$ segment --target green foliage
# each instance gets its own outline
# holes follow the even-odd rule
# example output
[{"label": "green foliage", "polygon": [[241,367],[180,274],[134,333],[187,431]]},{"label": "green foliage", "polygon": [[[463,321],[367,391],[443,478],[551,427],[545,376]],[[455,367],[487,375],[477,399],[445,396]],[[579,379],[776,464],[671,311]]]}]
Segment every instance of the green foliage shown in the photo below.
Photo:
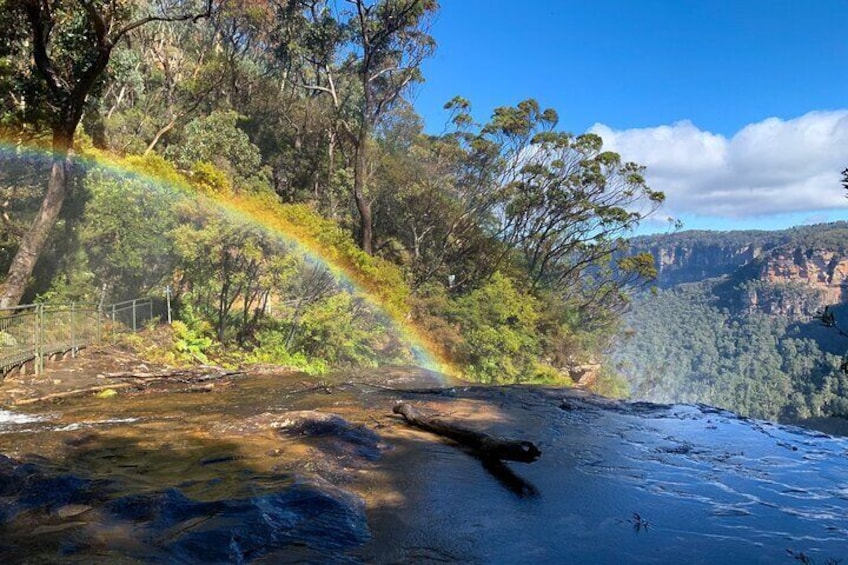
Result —
[{"label": "green foliage", "polygon": [[[181,169],[192,171],[196,174],[210,174],[209,164],[227,173],[234,179],[238,181],[251,178],[261,172],[261,155],[259,150],[250,140],[246,133],[237,126],[239,115],[232,111],[217,111],[205,116],[191,121],[184,130],[184,142],[170,146],[165,155],[172,158]],[[198,169],[197,163],[207,163]]]},{"label": "green foliage", "polygon": [[612,368],[603,365],[599,370],[592,385],[592,391],[597,394],[611,398],[624,399],[628,398],[631,394],[630,385],[624,377]]},{"label": "green foliage", "polygon": [[357,246],[348,232],[336,222],[322,217],[307,205],[283,205],[271,195],[261,194],[248,197],[238,197],[228,202],[237,208],[245,211],[270,229],[286,234],[310,248],[331,264],[338,265],[356,284],[375,297],[380,304],[392,315],[400,317],[406,314],[411,291],[403,273],[399,267],[384,259],[368,255]]},{"label": "green foliage", "polygon": [[279,259],[289,252],[283,244],[262,230],[227,219],[210,210],[192,204],[181,207],[181,223],[170,232],[180,271],[180,287],[186,290],[181,298],[193,305],[213,323],[219,341],[226,342],[236,336],[243,342],[264,310],[272,287],[288,268],[286,262]]},{"label": "green foliage", "polygon": [[174,331],[174,349],[178,360],[186,362],[199,362],[205,364],[210,363],[206,354],[213,344],[212,339],[191,328],[183,322],[179,321],[175,321],[171,324]]},{"label": "green foliage", "polygon": [[319,375],[326,374],[329,369],[328,363],[324,359],[316,358],[310,359],[304,352],[291,352],[287,344],[287,340],[284,333],[278,330],[264,330],[257,335],[258,346],[254,348],[246,358],[247,362],[260,363],[268,363],[280,366],[293,368],[311,375]]},{"label": "green foliage", "polygon": [[534,372],[539,346],[536,330],[536,323],[538,319],[537,302],[532,296],[518,291],[512,280],[496,272],[487,284],[457,300],[453,318],[458,323],[465,342],[461,352],[461,358],[472,378],[488,383],[510,383],[530,380]]},{"label": "green foliage", "polygon": [[319,358],[332,365],[357,366],[376,366],[380,356],[375,348],[375,334],[381,331],[380,324],[373,324],[374,320],[364,312],[362,305],[358,304],[349,293],[338,293],[330,296],[310,306],[304,313],[300,321],[300,334],[298,340],[301,347],[312,357]]},{"label": "green foliage", "polygon": [[665,402],[701,402],[722,407],[750,416],[774,420],[838,414],[845,406],[845,379],[839,370],[841,358],[822,351],[816,341],[800,334],[798,325],[790,325],[786,319],[756,312],[740,314],[723,306],[711,292],[717,283],[704,283],[697,285],[684,285],[652,295],[645,295],[635,302],[633,310],[628,316],[628,327],[617,342],[613,355],[618,371],[626,376],[636,397]]},{"label": "green foliage", "polygon": [[193,186],[206,195],[222,194],[232,193],[233,187],[228,175],[211,163],[204,161],[194,161],[190,175]]},{"label": "green foliage", "polygon": [[[570,377],[559,370],[549,365],[539,362],[535,362],[531,373],[527,382],[534,384],[549,386],[566,387],[571,387],[575,384]],[[594,393],[605,394],[592,388]]]},{"label": "green foliage", "polygon": [[100,299],[97,276],[90,267],[87,254],[81,249],[77,249],[71,257],[65,257],[64,264],[68,266],[62,274],[53,278],[49,288],[36,296],[35,302],[46,303],[65,303],[78,302],[97,303]]},{"label": "green foliage", "polygon": [[[146,155],[130,155],[119,161],[118,166],[134,172],[141,176],[153,179],[165,187],[186,190],[190,187],[184,175],[180,173],[172,163],[156,153],[150,153]],[[109,161],[109,155],[98,151],[91,151],[92,155],[100,161]]]},{"label": "green foliage", "polygon": [[168,235],[178,220],[175,210],[180,198],[177,194],[154,183],[131,175],[119,175],[99,167],[88,170],[84,183],[89,195],[81,230],[81,241],[95,284],[107,286],[108,295],[118,300],[144,295],[161,286],[174,265],[173,245]]}]

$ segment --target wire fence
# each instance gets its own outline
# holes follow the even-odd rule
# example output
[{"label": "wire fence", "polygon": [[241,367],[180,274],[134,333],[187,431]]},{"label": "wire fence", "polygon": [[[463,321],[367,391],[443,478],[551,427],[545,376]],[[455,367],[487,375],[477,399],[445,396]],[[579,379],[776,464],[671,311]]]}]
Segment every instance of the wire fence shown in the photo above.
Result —
[{"label": "wire fence", "polygon": [[95,304],[34,304],[0,309],[0,378],[13,369],[32,361],[34,373],[39,374],[44,370],[44,359],[52,355],[69,353],[74,356],[79,349],[88,345],[114,340],[119,333],[139,331],[150,320],[154,319],[153,299],[143,298],[116,303],[101,307]]}]

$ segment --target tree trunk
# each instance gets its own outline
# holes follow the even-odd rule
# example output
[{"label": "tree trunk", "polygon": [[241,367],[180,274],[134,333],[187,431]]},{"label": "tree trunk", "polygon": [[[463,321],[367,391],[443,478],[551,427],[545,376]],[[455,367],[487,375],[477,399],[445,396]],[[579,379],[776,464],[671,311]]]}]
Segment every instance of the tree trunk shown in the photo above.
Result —
[{"label": "tree trunk", "polygon": [[373,255],[373,246],[372,241],[373,237],[371,204],[366,195],[367,157],[368,127],[365,123],[366,117],[363,117],[363,121],[356,144],[354,168],[354,185],[353,190],[356,206],[360,216],[360,246],[368,255]]},{"label": "tree trunk", "polygon": [[174,117],[170,122],[158,130],[153,139],[146,148],[143,153],[143,157],[148,156],[153,150],[162,137],[171,130],[175,126],[177,121],[177,117]]},{"label": "tree trunk", "polygon": [[[326,179],[324,189],[325,193],[332,203],[335,200],[333,188],[333,180],[335,169],[335,158],[336,132],[332,126],[327,128],[327,160]],[[334,216],[335,213],[335,204],[331,204],[331,209]]]},{"label": "tree trunk", "polygon": [[70,170],[70,160],[69,153],[72,143],[74,128],[70,128],[70,134],[65,130],[69,128],[55,127],[53,134],[53,150],[52,165],[46,193],[39,210],[31,226],[24,235],[10,267],[6,279],[0,287],[0,307],[16,306],[23,296],[37,261],[60,212],[66,195]]},{"label": "tree trunk", "polygon": [[502,438],[467,428],[448,422],[436,417],[426,416],[420,413],[408,403],[402,402],[394,406],[393,413],[402,415],[407,423],[421,429],[450,439],[474,451],[485,459],[506,460],[528,463],[533,463],[542,453],[532,442]]}]

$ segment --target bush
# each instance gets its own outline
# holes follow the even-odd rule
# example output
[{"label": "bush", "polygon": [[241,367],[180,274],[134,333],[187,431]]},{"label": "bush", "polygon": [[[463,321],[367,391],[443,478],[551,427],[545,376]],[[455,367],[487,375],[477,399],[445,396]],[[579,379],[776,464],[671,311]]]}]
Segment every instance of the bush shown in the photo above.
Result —
[{"label": "bush", "polygon": [[461,360],[467,367],[469,375],[476,380],[492,383],[526,382],[532,379],[535,372],[539,348],[536,323],[539,318],[536,299],[532,295],[519,293],[510,279],[496,272],[485,285],[457,300],[453,317],[458,324],[465,343],[461,349]]},{"label": "bush", "polygon": [[179,361],[190,362],[199,361],[200,363],[207,364],[209,360],[205,353],[214,345],[212,339],[189,327],[184,322],[178,321],[174,321],[172,325],[174,332],[174,344],[173,348]]},{"label": "bush", "polygon": [[299,348],[306,352],[312,357],[319,358],[332,365],[357,366],[376,366],[379,355],[375,346],[380,334],[383,330],[380,324],[373,324],[365,312],[359,311],[353,297],[345,291],[328,297],[310,306],[303,315],[299,323],[298,342]]},{"label": "bush", "polygon": [[246,358],[246,362],[257,363],[267,363],[296,369],[311,375],[318,375],[325,374],[328,370],[328,364],[323,359],[311,359],[301,352],[290,352],[286,345],[286,338],[281,331],[267,329],[260,332],[257,336],[259,344]]}]

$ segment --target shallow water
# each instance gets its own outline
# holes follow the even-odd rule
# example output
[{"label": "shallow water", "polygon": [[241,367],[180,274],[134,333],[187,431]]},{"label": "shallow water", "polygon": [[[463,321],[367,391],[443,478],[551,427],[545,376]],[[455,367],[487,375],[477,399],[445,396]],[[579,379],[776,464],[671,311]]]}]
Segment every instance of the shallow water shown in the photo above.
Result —
[{"label": "shallow water", "polygon": [[570,400],[573,410],[551,410],[548,393],[539,393],[514,416],[530,437],[536,437],[544,455],[536,464],[512,468],[539,493],[523,499],[496,485],[478,465],[458,466],[448,450],[428,459],[426,474],[447,479],[426,485],[411,503],[422,506],[412,530],[428,530],[427,545],[454,560],[634,563],[762,563],[793,562],[788,549],[822,563],[829,559],[845,558],[848,545],[848,442],[742,420],[730,414],[685,406],[618,409]]},{"label": "shallow water", "polygon": [[6,410],[0,409],[0,432],[4,431],[8,429],[13,429],[13,426],[39,421],[40,418]]},{"label": "shallow water", "polygon": [[[317,387],[305,377],[248,377],[216,392],[124,395],[110,399],[82,398],[17,412],[0,423],[0,451],[16,460],[5,469],[17,482],[0,480],[0,555],[36,561],[319,562],[329,560],[378,562],[796,563],[806,558],[817,564],[848,557],[848,441],[749,420],[708,407],[619,404],[572,391],[530,388],[453,388],[438,394],[420,388],[435,382],[424,372],[388,368],[368,375],[337,375]],[[390,413],[394,402],[402,399],[488,432],[534,441],[543,451],[537,463],[492,467],[451,444],[409,428]],[[317,419],[304,409],[336,414],[339,419]],[[22,416],[44,418],[39,422],[19,420]]]}]

